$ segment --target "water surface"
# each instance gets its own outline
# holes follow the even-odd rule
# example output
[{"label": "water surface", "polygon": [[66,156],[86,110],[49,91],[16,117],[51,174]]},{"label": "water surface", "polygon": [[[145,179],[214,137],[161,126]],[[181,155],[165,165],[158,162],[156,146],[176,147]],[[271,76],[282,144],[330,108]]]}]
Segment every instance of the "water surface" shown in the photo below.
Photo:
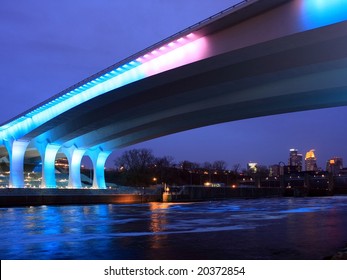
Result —
[{"label": "water surface", "polygon": [[237,199],[221,201],[190,203],[160,203],[104,205],[62,206],[21,207],[15,208],[0,208],[0,238],[1,242],[0,259],[321,259],[332,254],[347,243],[347,196],[334,196],[336,197],[305,198]]}]

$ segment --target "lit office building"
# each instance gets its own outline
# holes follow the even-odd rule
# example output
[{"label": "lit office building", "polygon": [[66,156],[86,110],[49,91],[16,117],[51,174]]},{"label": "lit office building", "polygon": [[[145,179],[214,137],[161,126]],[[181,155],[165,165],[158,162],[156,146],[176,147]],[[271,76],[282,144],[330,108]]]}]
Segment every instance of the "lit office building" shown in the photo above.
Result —
[{"label": "lit office building", "polygon": [[316,171],[318,170],[317,165],[317,160],[315,154],[314,155],[315,150],[313,149],[312,149],[306,153],[305,160],[305,170],[308,171]]},{"label": "lit office building", "polygon": [[344,169],[343,168],[343,159],[340,157],[334,157],[327,161],[326,170],[327,171],[335,175],[335,174],[339,174],[340,170]]},{"label": "lit office building", "polygon": [[299,154],[297,149],[290,149],[289,159],[288,161],[288,165],[293,169],[292,167],[294,167],[295,170],[299,172],[302,171],[302,161],[303,157],[302,154]]},{"label": "lit office building", "polygon": [[247,164],[247,168],[250,173],[257,173],[258,168],[257,164],[258,165],[257,163],[251,162]]}]

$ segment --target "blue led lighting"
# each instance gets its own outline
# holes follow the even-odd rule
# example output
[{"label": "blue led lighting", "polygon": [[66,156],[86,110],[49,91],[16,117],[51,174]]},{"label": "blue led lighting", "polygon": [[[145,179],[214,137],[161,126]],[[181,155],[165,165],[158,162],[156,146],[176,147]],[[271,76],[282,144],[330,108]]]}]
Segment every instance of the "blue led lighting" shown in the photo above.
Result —
[{"label": "blue led lighting", "polygon": [[[21,137],[46,121],[76,106],[85,101],[95,97],[108,91],[125,85],[145,77],[144,73],[134,72],[137,74],[128,75],[130,71],[141,64],[137,62],[130,62],[116,69],[122,70],[116,72],[113,70],[106,74],[96,78],[93,80],[53,100],[14,120],[0,127],[0,133],[2,140],[10,136],[11,136],[17,139]],[[99,86],[104,83],[106,85]]]},{"label": "blue led lighting", "polygon": [[[178,61],[176,66],[180,66],[191,62],[193,56],[182,48],[181,56],[187,58],[180,61],[179,60],[166,59],[165,57],[170,51],[161,52],[159,47],[153,51],[157,55],[144,55],[144,60],[137,58],[127,62],[115,69],[111,69],[107,72],[64,94],[55,98],[47,103],[40,106],[20,117],[0,127],[0,139],[9,139],[7,138],[19,139],[42,124],[64,112],[84,102],[100,95],[128,84],[169,69],[173,68],[176,61]],[[177,54],[178,44],[173,44],[171,50],[174,54],[173,55]],[[195,54],[201,51],[194,45]],[[156,62],[161,57],[159,65],[157,62],[150,63],[153,58]],[[185,37],[192,37],[190,34]],[[198,39],[194,35],[194,39]],[[188,44],[190,40],[186,40]]]},{"label": "blue led lighting", "polygon": [[306,0],[301,3],[303,23],[305,27],[311,29],[347,20],[347,0]]}]

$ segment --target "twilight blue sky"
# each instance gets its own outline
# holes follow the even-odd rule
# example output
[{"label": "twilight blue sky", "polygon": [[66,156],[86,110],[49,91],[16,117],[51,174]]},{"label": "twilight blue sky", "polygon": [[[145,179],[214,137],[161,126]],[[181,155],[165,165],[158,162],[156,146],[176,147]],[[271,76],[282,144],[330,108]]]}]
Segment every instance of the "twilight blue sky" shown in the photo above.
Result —
[{"label": "twilight blue sky", "polygon": [[[0,7],[0,87],[1,97],[0,124],[77,82],[118,61],[230,6],[240,0],[148,0],[144,1],[136,0],[119,1],[113,0],[2,0]],[[230,168],[239,162],[243,169],[250,160],[265,165],[275,164],[281,161],[287,162],[290,148],[297,148],[303,154],[310,149],[315,148],[319,166],[324,167],[326,160],[333,156],[342,156],[347,162],[347,131],[345,127],[347,107],[334,108],[251,119],[211,126],[164,137],[136,145],[128,148],[151,148],[156,156],[171,155],[176,161],[189,160],[202,163],[206,161],[225,160]],[[113,157],[121,154],[122,150],[114,153]]]}]

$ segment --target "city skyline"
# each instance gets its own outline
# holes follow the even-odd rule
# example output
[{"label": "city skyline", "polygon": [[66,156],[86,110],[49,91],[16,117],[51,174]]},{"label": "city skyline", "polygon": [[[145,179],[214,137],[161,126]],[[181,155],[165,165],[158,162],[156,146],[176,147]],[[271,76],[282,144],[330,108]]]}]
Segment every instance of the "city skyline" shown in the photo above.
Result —
[{"label": "city skyline", "polygon": [[[307,157],[303,157],[303,156],[298,149],[292,148],[288,150],[289,154],[286,159],[276,161],[270,164],[264,164],[263,162],[249,161],[244,165],[240,164],[239,167],[239,171],[248,169],[253,166],[261,166],[269,169],[275,165],[281,166],[280,165],[296,167],[298,172],[303,171],[328,171],[335,165],[340,169],[344,168],[343,162],[343,158],[337,155],[324,159],[319,162],[325,162],[321,166],[317,164],[318,159],[315,155],[315,149],[311,149],[305,153]],[[173,157],[172,158],[175,165],[185,161],[191,162],[198,165],[203,168],[204,164],[207,163],[213,164],[213,163],[221,160],[224,161],[223,159],[216,159],[209,161],[194,161],[188,158],[178,161]],[[225,170],[233,170],[234,166],[240,163],[235,163],[230,165],[225,161],[227,165]],[[153,155],[159,158],[162,156],[167,156],[171,157],[170,154],[161,155],[157,156],[154,152]],[[146,147],[141,147],[137,148],[132,146],[132,149],[147,149]],[[310,166],[311,162],[316,165],[312,169]],[[294,149],[298,154],[293,156]],[[149,149],[152,153],[154,150]],[[91,166],[85,166],[88,168]],[[124,152],[124,150],[121,151]]]},{"label": "city skyline", "polygon": [[[111,3],[107,1],[100,1],[96,3],[86,3],[82,1],[52,3],[36,0],[29,3],[22,1],[21,5],[6,1],[0,9],[0,30],[3,35],[0,39],[1,56],[2,61],[1,72],[2,107],[0,117],[0,123],[4,122],[77,82],[114,63],[140,50],[238,2],[222,0],[211,3],[194,0],[169,3],[151,1],[144,3],[132,1],[125,3]],[[347,113],[347,107],[335,108],[270,116],[221,124],[175,134],[132,146],[126,149],[142,147],[151,149],[156,156],[171,155],[178,161],[187,159],[198,162],[221,160],[227,161],[229,167],[238,163],[243,166],[252,161],[268,166],[287,159],[289,149],[295,147],[303,153],[311,149],[316,149],[318,166],[324,168],[327,160],[335,156],[346,158],[345,144],[347,139],[347,133],[344,129],[344,119]],[[121,149],[113,154],[108,163],[112,164],[113,158],[125,150]],[[131,12],[131,25],[126,23]]]}]

